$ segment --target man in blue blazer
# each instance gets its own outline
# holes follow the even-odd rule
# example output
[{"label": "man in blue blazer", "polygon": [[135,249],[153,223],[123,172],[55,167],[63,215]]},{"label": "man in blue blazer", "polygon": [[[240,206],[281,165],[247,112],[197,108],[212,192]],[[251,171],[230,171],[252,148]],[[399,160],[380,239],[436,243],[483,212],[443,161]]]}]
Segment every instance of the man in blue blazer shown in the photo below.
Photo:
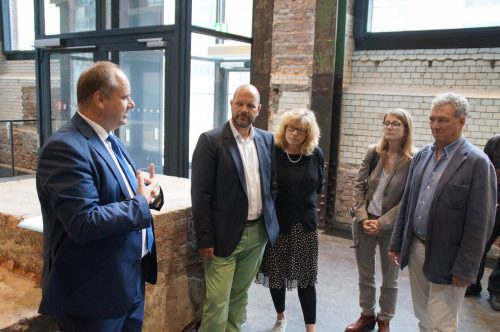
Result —
[{"label": "man in blue blazer", "polygon": [[480,150],[468,142],[462,135],[469,107],[467,99],[454,93],[445,93],[433,99],[430,117],[430,126],[435,142],[422,148],[414,157],[411,163],[400,210],[391,239],[389,254],[393,260],[403,268],[408,264],[414,312],[419,322],[420,331],[456,331],[459,314],[466,288],[476,277],[484,246],[490,234],[494,222],[496,207],[496,177],[494,168],[486,155]]},{"label": "man in blue blazer", "polygon": [[164,197],[153,178],[154,174],[151,168],[149,177],[139,173],[135,174],[136,167],[123,145],[112,135],[112,131],[127,123],[127,112],[135,106],[130,96],[130,86],[127,77],[115,64],[108,62],[98,62],[82,73],[77,84],[78,111],[71,120],[50,137],[40,152],[36,183],[43,216],[44,240],[42,287],[42,297],[39,312],[59,317],[61,331],[141,331],[144,311],[144,282],[155,283],[157,266],[150,207],[160,210]]},{"label": "man in blue blazer", "polygon": [[261,109],[259,92],[253,85],[247,84],[238,87],[231,102],[232,117],[225,125],[205,133],[200,136],[192,158],[192,182],[191,187],[192,207],[198,248],[205,261],[206,296],[201,327],[201,332],[211,332],[240,331],[247,302],[247,292],[257,272],[267,241],[275,243],[279,230],[274,205],[277,186],[275,179],[274,141],[272,134],[251,126]]}]

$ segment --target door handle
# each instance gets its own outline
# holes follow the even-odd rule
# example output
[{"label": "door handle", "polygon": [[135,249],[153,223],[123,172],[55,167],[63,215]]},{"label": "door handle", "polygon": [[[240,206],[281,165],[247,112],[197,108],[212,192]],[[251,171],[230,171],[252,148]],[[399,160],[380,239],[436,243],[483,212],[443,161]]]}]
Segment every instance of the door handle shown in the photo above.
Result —
[{"label": "door handle", "polygon": [[159,37],[161,38],[148,38],[138,39],[136,40],[140,43],[145,43],[147,47],[153,48],[154,47],[165,47],[166,45],[166,41],[162,39],[164,38]]}]

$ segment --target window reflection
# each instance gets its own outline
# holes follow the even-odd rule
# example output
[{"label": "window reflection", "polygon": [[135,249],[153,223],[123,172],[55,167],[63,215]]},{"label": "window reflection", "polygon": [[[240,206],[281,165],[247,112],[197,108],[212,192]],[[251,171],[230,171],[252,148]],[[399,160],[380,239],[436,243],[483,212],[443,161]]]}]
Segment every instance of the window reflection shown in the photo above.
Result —
[{"label": "window reflection", "polygon": [[144,169],[151,163],[155,164],[157,173],[163,173],[164,129],[165,69],[165,58],[163,50],[149,50],[145,51],[139,51],[119,52],[119,63],[120,67],[129,79],[131,87],[131,96],[135,104],[135,108],[129,111],[127,124],[119,128],[119,135],[139,168]]},{"label": "window reflection", "polygon": [[498,14],[500,10],[500,0],[472,1],[440,0],[441,1],[429,0],[371,0],[371,17],[368,21],[367,31],[372,32],[410,31],[429,30],[473,28],[495,26],[500,26],[500,17]]},{"label": "window reflection", "polygon": [[[151,0],[145,1],[129,0],[113,1],[113,5],[117,5],[111,9],[111,0],[106,0],[106,10],[107,14],[106,27],[107,29],[116,28],[125,28],[138,27],[175,24],[175,0]],[[118,12],[119,19],[118,23],[112,21],[113,11]]]},{"label": "window reflection", "polygon": [[253,0],[192,0],[192,25],[248,37],[252,36]]},{"label": "window reflection", "polygon": [[44,0],[45,35],[51,35],[75,32],[92,31],[96,30],[96,0],[60,0],[56,1],[52,0]]},{"label": "window reflection", "polygon": [[230,118],[231,112],[229,104],[235,90],[239,85],[250,82],[250,58],[251,48],[249,44],[197,34],[192,34],[191,43],[191,70],[189,146],[189,158],[190,162],[199,136],[203,132],[222,125]]},{"label": "window reflection", "polygon": [[76,87],[78,78],[83,71],[94,63],[92,53],[74,53],[70,54],[50,54],[50,89],[51,99],[52,133],[58,129],[72,117],[77,110],[77,106]]}]

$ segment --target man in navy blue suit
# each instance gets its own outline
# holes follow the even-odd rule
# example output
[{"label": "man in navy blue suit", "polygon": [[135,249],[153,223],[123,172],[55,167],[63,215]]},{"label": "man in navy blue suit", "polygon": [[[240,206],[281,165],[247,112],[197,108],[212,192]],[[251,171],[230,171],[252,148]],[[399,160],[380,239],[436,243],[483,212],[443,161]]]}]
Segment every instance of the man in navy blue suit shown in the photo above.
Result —
[{"label": "man in navy blue suit", "polygon": [[130,84],[124,73],[112,62],[98,62],[82,73],[77,84],[78,111],[71,120],[50,137],[40,152],[36,183],[42,211],[44,230],[44,259],[42,281],[42,297],[39,312],[59,317],[59,324],[62,331],[141,331],[144,311],[145,291],[145,282],[156,283],[157,262],[150,208],[159,210],[163,203],[163,194],[154,178],[154,168],[151,164],[149,176],[136,171],[136,166],[121,143],[111,132],[127,122],[127,114],[135,105],[131,98]]},{"label": "man in navy blue suit", "polygon": [[251,126],[261,109],[259,92],[253,85],[246,84],[238,87],[231,102],[232,117],[227,123],[220,127],[200,135],[192,160],[192,178],[191,191],[193,216],[199,252],[205,259],[206,300],[204,306],[201,328],[201,332],[227,332],[240,331],[247,301],[247,291],[256,275],[267,240],[274,244],[279,231],[274,205],[277,190],[274,155],[274,142],[272,134]]}]

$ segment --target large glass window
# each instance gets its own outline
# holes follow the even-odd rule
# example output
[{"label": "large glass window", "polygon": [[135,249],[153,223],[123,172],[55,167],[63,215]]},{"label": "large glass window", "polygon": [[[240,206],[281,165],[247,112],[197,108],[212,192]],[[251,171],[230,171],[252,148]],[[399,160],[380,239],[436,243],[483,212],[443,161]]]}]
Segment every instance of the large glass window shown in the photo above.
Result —
[{"label": "large glass window", "polygon": [[452,29],[475,28],[483,27],[500,26],[500,0],[372,0],[370,5],[371,14],[368,20],[367,32],[374,32],[409,31],[429,30]]},{"label": "large glass window", "polygon": [[359,50],[426,49],[447,48],[467,48],[500,47],[500,0],[355,0],[354,5],[354,28],[355,48]]},{"label": "large glass window", "polygon": [[192,25],[214,30],[248,37],[252,36],[253,0],[192,0]]},{"label": "large glass window", "polygon": [[191,62],[190,115],[189,142],[189,158],[190,162],[199,136],[203,132],[223,124],[230,118],[231,112],[229,103],[235,90],[239,85],[250,82],[250,64],[251,48],[250,44],[193,33],[191,39]]},{"label": "large glass window", "polygon": [[57,1],[51,0],[44,0],[45,35],[54,35],[74,32],[95,31],[96,29],[96,0],[61,0]]},{"label": "large glass window", "polygon": [[112,21],[111,17],[114,16],[111,9],[111,0],[106,0],[106,9],[107,15],[106,28],[125,28],[138,27],[175,24],[175,0],[155,0],[141,1],[131,0],[113,1],[117,6],[116,10],[118,13],[119,22],[117,24]]},{"label": "large glass window", "polygon": [[70,119],[78,109],[76,94],[76,87],[78,78],[83,71],[94,63],[93,57],[93,53],[76,53],[60,54],[56,53],[50,55],[50,91],[51,101],[52,131],[54,132]]},{"label": "large glass window", "polygon": [[119,63],[120,67],[129,79],[131,87],[131,97],[135,104],[135,108],[129,111],[127,124],[119,128],[119,135],[139,168],[146,170],[150,163],[155,163],[155,171],[159,174],[163,173],[164,131],[165,69],[165,50],[145,50],[143,51],[122,51],[119,55]]},{"label": "large glass window", "polygon": [[33,46],[34,38],[34,10],[33,1],[21,0],[1,0],[2,10],[3,34],[3,49],[8,52],[21,51],[31,51],[35,48]]}]

